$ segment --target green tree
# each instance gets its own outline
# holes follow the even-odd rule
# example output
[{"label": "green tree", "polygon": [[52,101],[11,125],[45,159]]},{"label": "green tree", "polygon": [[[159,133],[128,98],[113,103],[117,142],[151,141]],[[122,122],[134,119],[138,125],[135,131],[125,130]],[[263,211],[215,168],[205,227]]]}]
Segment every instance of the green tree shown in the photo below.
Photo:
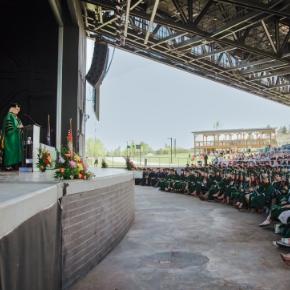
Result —
[{"label": "green tree", "polygon": [[104,144],[98,139],[88,138],[86,141],[86,154],[88,157],[92,157],[103,156],[106,154],[106,150]]},{"label": "green tree", "polygon": [[150,145],[142,141],[140,143],[142,149],[142,153],[146,154],[151,153],[153,153],[154,152],[152,148],[151,149]]},{"label": "green tree", "polygon": [[216,130],[220,128],[220,122],[218,121],[216,121],[213,126],[214,130],[215,128]]},{"label": "green tree", "polygon": [[136,146],[134,142],[135,141],[132,141],[130,146],[130,150],[131,156],[135,156],[136,154]]},{"label": "green tree", "polygon": [[190,153],[191,151],[192,150],[180,147],[177,147],[176,150],[177,153]]},{"label": "green tree", "polygon": [[166,145],[165,146],[165,147],[159,149],[154,152],[158,155],[162,155],[169,154],[170,152],[170,146]]},{"label": "green tree", "polygon": [[118,157],[122,155],[121,152],[121,148],[119,145],[117,148],[113,150],[112,155],[113,156],[114,156]]},{"label": "green tree", "polygon": [[278,132],[281,134],[287,134],[288,130],[287,132],[287,127],[285,126],[283,126],[279,128]]}]

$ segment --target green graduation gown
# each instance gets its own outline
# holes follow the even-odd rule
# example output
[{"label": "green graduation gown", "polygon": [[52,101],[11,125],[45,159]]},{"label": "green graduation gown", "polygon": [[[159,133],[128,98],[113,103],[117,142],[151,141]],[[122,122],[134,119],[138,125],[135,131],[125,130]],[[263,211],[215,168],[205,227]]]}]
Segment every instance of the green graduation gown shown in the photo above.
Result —
[{"label": "green graduation gown", "polygon": [[3,123],[4,143],[4,166],[6,167],[10,166],[17,165],[22,162],[23,156],[22,139],[22,135],[21,131],[18,127],[22,124],[19,118],[14,114],[10,112],[9,112],[4,119]]}]

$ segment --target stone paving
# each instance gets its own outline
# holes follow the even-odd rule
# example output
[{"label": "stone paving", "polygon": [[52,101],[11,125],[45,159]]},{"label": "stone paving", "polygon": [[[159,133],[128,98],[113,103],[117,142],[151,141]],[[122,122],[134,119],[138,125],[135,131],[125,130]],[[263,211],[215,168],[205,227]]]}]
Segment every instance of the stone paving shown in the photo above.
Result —
[{"label": "stone paving", "polygon": [[264,217],[255,213],[240,212],[231,207],[215,203],[203,202],[198,199],[180,194],[160,192],[155,188],[136,186],[136,217],[131,229],[121,243],[97,266],[85,277],[72,287],[72,290],[201,290],[290,290],[290,268],[283,264],[279,255],[279,251],[272,245],[272,241],[280,238],[268,230],[257,227]]}]

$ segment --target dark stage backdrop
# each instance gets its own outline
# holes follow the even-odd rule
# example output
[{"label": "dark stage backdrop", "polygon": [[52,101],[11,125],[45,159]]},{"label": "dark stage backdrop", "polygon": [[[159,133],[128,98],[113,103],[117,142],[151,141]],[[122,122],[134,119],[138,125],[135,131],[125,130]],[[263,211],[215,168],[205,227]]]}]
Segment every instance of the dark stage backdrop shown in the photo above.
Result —
[{"label": "dark stage backdrop", "polygon": [[[55,142],[56,114],[57,72],[58,40],[58,26],[54,17],[48,0],[32,0],[28,1],[18,0],[4,0],[0,2],[0,33],[1,37],[0,54],[0,125],[2,128],[2,120],[8,109],[9,103],[14,102],[19,102],[22,106],[22,113],[20,116],[24,124],[31,124],[33,120],[42,126],[42,141],[45,140],[47,125],[47,114],[51,115],[52,140],[53,146]],[[25,113],[31,117],[25,116]]]}]

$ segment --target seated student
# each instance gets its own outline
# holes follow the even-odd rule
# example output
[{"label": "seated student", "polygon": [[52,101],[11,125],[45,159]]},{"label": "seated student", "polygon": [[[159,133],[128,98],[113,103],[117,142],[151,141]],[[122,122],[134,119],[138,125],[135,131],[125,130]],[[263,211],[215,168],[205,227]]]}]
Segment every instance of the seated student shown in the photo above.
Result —
[{"label": "seated student", "polygon": [[239,194],[237,187],[237,183],[236,183],[234,175],[231,174],[229,177],[229,184],[227,185],[225,190],[223,203],[230,204],[233,202],[233,201]]},{"label": "seated student", "polygon": [[238,188],[239,194],[236,198],[235,206],[237,209],[241,209],[246,206],[247,206],[247,201],[246,196],[250,196],[249,195],[252,189],[253,192],[253,188],[251,188],[250,179],[251,178],[247,176],[242,178]]},{"label": "seated student", "polygon": [[251,194],[250,197],[250,207],[258,212],[260,212],[264,211],[265,207],[271,208],[272,202],[274,195],[274,188],[271,183],[270,184],[269,178],[267,175],[263,175],[263,180],[261,184],[256,191]]},{"label": "seated student", "polygon": [[242,188],[242,186],[244,182],[244,176],[238,171],[239,172],[235,172],[234,177],[234,186],[231,191],[229,198],[230,198],[228,202],[234,206],[236,206],[237,201],[238,201],[241,194]]},{"label": "seated student", "polygon": [[188,170],[181,170],[181,174],[178,176],[176,181],[174,185],[174,191],[180,193],[187,193],[188,189],[188,180],[189,174]]},{"label": "seated student", "polygon": [[155,186],[158,180],[157,177],[157,173],[155,169],[150,169],[149,172],[148,177],[149,181],[149,185],[151,186]]},{"label": "seated student", "polygon": [[155,185],[152,186],[157,187],[158,187],[160,182],[160,179],[161,181],[164,177],[165,179],[165,172],[164,168],[163,171],[161,168],[157,168],[156,175],[156,181]]},{"label": "seated student", "polygon": [[270,225],[273,221],[278,220],[278,218],[284,211],[288,211],[290,208],[290,199],[289,199],[287,204],[281,205],[283,204],[277,205],[275,205],[272,207],[271,214],[267,216],[266,220],[258,226],[260,226],[262,227]]},{"label": "seated student", "polygon": [[159,190],[164,191],[165,191],[165,190],[168,186],[168,180],[169,170],[167,169],[163,169],[163,173],[160,178],[159,181]]},{"label": "seated student", "polygon": [[193,192],[194,194],[196,188],[196,184],[197,174],[195,170],[191,169],[190,173],[189,171],[188,182],[188,193],[189,195],[193,195]]},{"label": "seated student", "polygon": [[199,170],[197,171],[195,171],[195,178],[194,185],[194,189],[191,193],[192,196],[198,196],[200,192],[201,188],[201,184],[203,180],[203,173]]},{"label": "seated student", "polygon": [[167,191],[174,192],[175,186],[176,188],[176,183],[179,183],[179,178],[180,178],[176,170],[175,169],[171,169],[170,171],[169,182],[169,186]]},{"label": "seated student", "polygon": [[283,210],[283,205],[287,204],[288,196],[288,187],[285,182],[279,174],[275,174],[274,180],[273,184],[274,190],[271,197],[271,204],[269,213],[266,219],[263,223],[260,224],[261,227],[266,226],[271,224],[271,219],[276,219]]},{"label": "seated student", "polygon": [[284,211],[289,209],[290,207],[290,193],[287,185],[285,185],[280,191],[279,195],[278,195],[276,200],[276,204],[273,204],[270,210],[269,214],[266,219],[266,220],[262,222],[259,226],[263,227],[266,226],[270,225],[273,221],[277,220],[280,214]]},{"label": "seated student", "polygon": [[187,170],[185,170],[183,179],[182,188],[182,193],[187,194],[191,193],[190,192],[189,190],[190,180],[191,182],[190,177],[190,172],[187,168]]},{"label": "seated student", "polygon": [[144,185],[149,185],[149,173],[147,168],[144,168],[143,171],[142,180],[140,185],[146,186]]},{"label": "seated student", "polygon": [[[279,232],[282,236],[281,240],[279,241],[274,241],[273,243],[276,247],[281,246],[290,248],[290,206],[288,210],[286,210],[279,215],[278,219],[281,223],[279,226]],[[285,254],[281,254],[281,257],[284,262],[288,265],[290,266],[290,254],[284,255]]]},{"label": "seated student", "polygon": [[208,191],[200,197],[203,200],[213,200],[213,195],[218,193],[220,189],[219,184],[222,179],[219,171],[215,171],[213,175],[210,175],[210,181],[208,185]]},{"label": "seated student", "polygon": [[181,193],[183,188],[184,179],[185,179],[184,175],[184,171],[185,170],[181,169],[181,173],[179,174],[176,173],[175,181],[173,185],[173,191],[177,193]]},{"label": "seated student", "polygon": [[177,179],[177,175],[175,170],[174,169],[170,169],[169,168],[168,173],[164,181],[164,185],[163,190],[169,192],[173,191],[175,180]]},{"label": "seated student", "polygon": [[135,185],[142,185],[143,173],[143,171],[141,176],[141,171],[136,171],[135,180]]},{"label": "seated student", "polygon": [[205,172],[201,171],[199,173],[198,179],[197,177],[195,189],[194,196],[198,196],[198,197],[206,192],[207,186],[207,174]]},{"label": "seated student", "polygon": [[220,188],[219,192],[213,195],[213,196],[217,202],[218,201],[224,202],[225,198],[226,198],[225,194],[227,189],[230,184],[231,180],[231,175],[228,173],[226,173],[223,178],[221,182],[220,183]]}]

